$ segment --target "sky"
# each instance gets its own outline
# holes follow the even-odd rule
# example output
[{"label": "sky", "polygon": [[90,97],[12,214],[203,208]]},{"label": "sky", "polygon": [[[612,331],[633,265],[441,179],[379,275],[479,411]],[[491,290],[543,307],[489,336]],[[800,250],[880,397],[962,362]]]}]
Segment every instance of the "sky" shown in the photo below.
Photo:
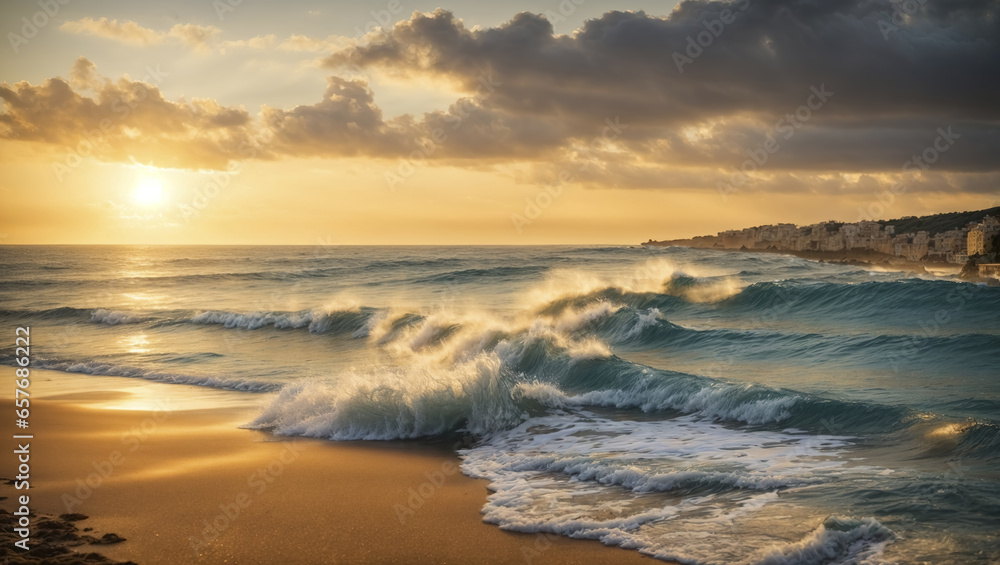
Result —
[{"label": "sky", "polygon": [[736,0],[732,2],[552,0],[504,2],[377,0],[362,2],[195,0],[166,3],[117,1],[38,0],[4,2],[0,8],[0,200],[0,244],[630,244],[779,222],[855,221],[1000,206],[1000,0]]}]

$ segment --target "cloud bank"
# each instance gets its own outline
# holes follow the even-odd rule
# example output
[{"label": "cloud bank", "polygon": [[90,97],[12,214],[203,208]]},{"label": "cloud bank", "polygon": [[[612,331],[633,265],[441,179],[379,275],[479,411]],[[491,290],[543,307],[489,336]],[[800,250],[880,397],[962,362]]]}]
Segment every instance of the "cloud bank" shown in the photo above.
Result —
[{"label": "cloud bank", "polygon": [[[278,43],[272,36],[230,43],[232,47],[326,50],[321,63],[333,74],[318,102],[288,109],[266,108],[252,115],[242,108],[225,108],[210,100],[166,101],[153,85],[127,79],[113,81],[98,77],[90,61],[79,59],[69,81],[55,77],[37,86],[23,82],[1,87],[0,136],[9,140],[75,146],[105,119],[113,120],[97,157],[196,168],[224,166],[227,161],[255,158],[364,156],[390,160],[418,158],[456,166],[503,166],[530,183],[551,177],[566,167],[575,167],[577,182],[606,186],[657,188],[710,188],[744,175],[742,186],[794,191],[869,190],[906,176],[915,190],[995,191],[1000,163],[1000,0],[913,3],[911,13],[900,13],[900,4],[867,0],[739,0],[732,2],[687,0],[662,19],[640,12],[608,12],[569,35],[557,35],[545,17],[523,12],[498,27],[471,29],[448,10],[419,14],[359,40],[296,38]],[[465,94],[448,108],[419,115],[384,116],[366,81],[341,78],[342,74],[372,71],[408,78],[446,80]],[[180,24],[164,34],[127,22],[85,19],[64,24],[63,29],[138,44],[153,44],[174,38],[189,45],[207,45],[218,29]],[[610,142],[608,124],[622,124]],[[121,99],[130,107],[129,117],[122,117]]]}]

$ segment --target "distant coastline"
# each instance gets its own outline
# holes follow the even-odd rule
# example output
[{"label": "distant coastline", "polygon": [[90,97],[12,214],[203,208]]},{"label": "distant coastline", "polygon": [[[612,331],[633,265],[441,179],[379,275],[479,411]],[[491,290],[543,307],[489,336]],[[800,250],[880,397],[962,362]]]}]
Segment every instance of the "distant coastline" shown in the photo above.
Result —
[{"label": "distant coastline", "polygon": [[947,213],[920,217],[906,217],[894,220],[864,220],[854,223],[830,221],[800,227],[789,223],[758,226],[683,239],[655,241],[651,239],[640,245],[658,247],[679,246],[713,250],[781,253],[821,262],[850,264],[924,273],[931,271],[961,274],[964,278],[986,282],[995,281],[992,274],[982,278],[980,265],[996,263],[1000,244],[1000,206],[980,211]]},{"label": "distant coastline", "polygon": [[894,270],[910,271],[918,273],[926,273],[930,271],[946,271],[950,273],[958,274],[962,265],[940,261],[926,260],[910,260],[895,256],[867,250],[827,251],[805,250],[801,251],[769,248],[730,248],[719,246],[706,246],[692,239],[680,240],[653,241],[642,243],[641,246],[660,247],[677,246],[731,252],[773,253],[793,256],[819,262],[876,267],[883,267]]}]

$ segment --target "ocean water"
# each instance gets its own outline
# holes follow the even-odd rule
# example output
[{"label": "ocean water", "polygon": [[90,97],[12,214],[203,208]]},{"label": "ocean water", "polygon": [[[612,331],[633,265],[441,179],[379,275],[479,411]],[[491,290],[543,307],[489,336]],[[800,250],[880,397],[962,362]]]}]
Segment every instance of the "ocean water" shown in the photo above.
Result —
[{"label": "ocean water", "polygon": [[[788,256],[674,248],[589,247],[0,247],[0,320],[5,327],[31,324],[34,368],[248,391],[260,396],[261,414],[245,425],[279,434],[343,440],[386,440],[445,436],[461,438],[462,472],[491,482],[483,519],[504,529],[588,538],[684,563],[995,563],[1000,553],[1000,289],[937,277],[806,261]],[[12,364],[13,344],[0,348],[0,363]]]}]

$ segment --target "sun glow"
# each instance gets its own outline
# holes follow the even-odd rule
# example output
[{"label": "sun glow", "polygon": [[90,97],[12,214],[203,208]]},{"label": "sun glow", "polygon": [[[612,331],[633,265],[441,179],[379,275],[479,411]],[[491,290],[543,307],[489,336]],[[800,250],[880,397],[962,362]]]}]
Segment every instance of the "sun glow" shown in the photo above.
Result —
[{"label": "sun glow", "polygon": [[133,189],[132,198],[135,203],[143,206],[150,207],[158,205],[163,201],[163,183],[161,179],[148,177],[140,180]]}]

